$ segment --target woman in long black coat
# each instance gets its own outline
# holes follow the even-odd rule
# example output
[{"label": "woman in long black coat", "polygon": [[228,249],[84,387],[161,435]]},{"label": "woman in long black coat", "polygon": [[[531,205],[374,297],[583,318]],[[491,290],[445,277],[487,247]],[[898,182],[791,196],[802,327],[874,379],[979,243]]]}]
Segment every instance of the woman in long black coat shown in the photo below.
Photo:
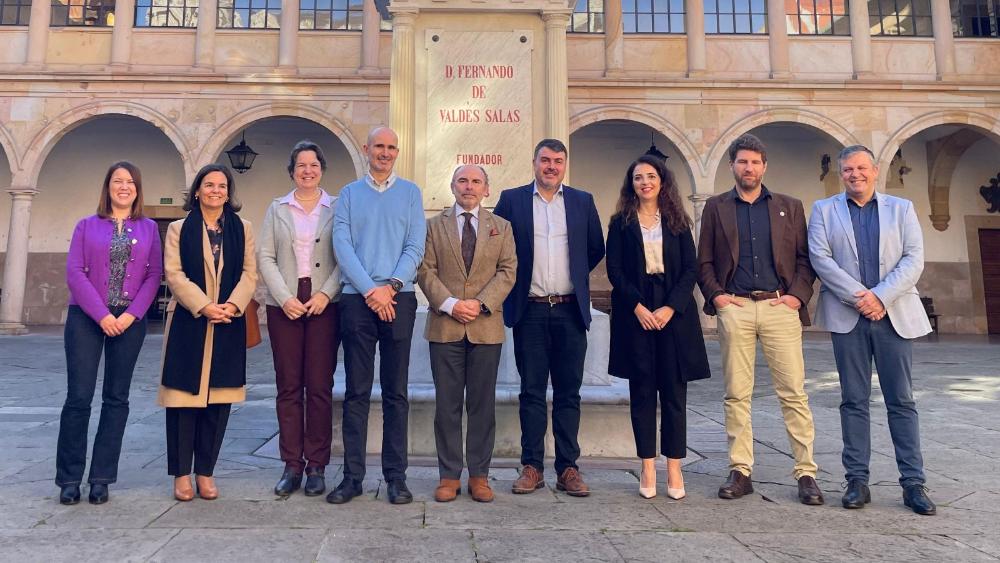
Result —
[{"label": "woman in long black coat", "polygon": [[629,380],[631,417],[638,457],[642,460],[639,494],[648,499],[656,495],[655,459],[656,455],[656,416],[658,395],[661,408],[660,451],[667,459],[667,495],[676,499],[685,497],[681,463],[686,454],[686,392],[687,382],[710,377],[710,370],[697,308],[693,296],[697,265],[690,219],[684,210],[673,176],[660,159],[644,155],[630,165],[622,185],[616,211],[609,225],[606,265],[612,287],[611,340],[609,371],[611,375]]}]

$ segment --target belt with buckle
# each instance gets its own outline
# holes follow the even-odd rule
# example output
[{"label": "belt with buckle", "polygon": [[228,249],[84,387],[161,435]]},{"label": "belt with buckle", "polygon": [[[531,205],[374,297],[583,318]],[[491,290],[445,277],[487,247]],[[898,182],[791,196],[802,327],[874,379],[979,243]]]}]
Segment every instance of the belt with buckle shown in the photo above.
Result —
[{"label": "belt with buckle", "polygon": [[733,295],[737,297],[749,299],[753,301],[759,301],[775,299],[779,298],[781,294],[780,290],[772,291],[762,291],[756,290],[748,293],[734,293]]},{"label": "belt with buckle", "polygon": [[528,299],[533,302],[540,303],[546,303],[552,306],[559,304],[568,303],[576,301],[576,296],[571,294],[569,295],[559,295],[537,296],[529,296]]}]

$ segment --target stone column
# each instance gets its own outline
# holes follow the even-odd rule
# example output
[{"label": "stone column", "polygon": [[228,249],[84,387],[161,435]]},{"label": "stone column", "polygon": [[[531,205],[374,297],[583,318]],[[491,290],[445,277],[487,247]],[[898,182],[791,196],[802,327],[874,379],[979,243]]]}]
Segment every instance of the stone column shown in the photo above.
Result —
[{"label": "stone column", "polygon": [[405,178],[413,178],[415,157],[415,132],[414,128],[415,112],[414,104],[415,72],[415,44],[414,25],[418,12],[414,10],[393,12],[393,47],[390,80],[389,125],[399,136],[400,153],[395,166],[396,173]]},{"label": "stone column", "polygon": [[768,0],[767,4],[768,16],[770,75],[771,79],[785,79],[790,76],[789,51],[787,27],[784,0]]},{"label": "stone column", "polygon": [[281,71],[291,73],[297,73],[298,36],[299,30],[299,0],[282,0],[282,9],[280,22],[278,66]]},{"label": "stone column", "polygon": [[27,330],[23,323],[23,305],[25,290],[29,240],[30,211],[33,198],[38,192],[33,189],[21,187],[13,187],[7,192],[12,196],[11,212],[4,267],[2,293],[0,297],[0,334],[25,334]]},{"label": "stone column", "polygon": [[546,47],[546,65],[544,74],[546,78],[546,119],[545,136],[568,143],[568,70],[566,46],[566,31],[571,17],[568,11],[553,12],[547,11],[541,15],[545,25]]},{"label": "stone column", "polygon": [[31,5],[27,49],[25,59],[26,64],[36,68],[44,65],[46,61],[47,43],[50,28],[51,10],[51,0],[33,0]]},{"label": "stone column", "polygon": [[380,37],[381,16],[376,7],[374,1],[368,0],[364,4],[362,31],[361,62],[358,73],[364,75],[373,75],[379,73]]},{"label": "stone column", "polygon": [[849,0],[850,23],[852,42],[853,77],[856,79],[872,77],[872,73],[871,37],[868,6],[867,0]]},{"label": "stone column", "polygon": [[703,0],[686,0],[685,5],[685,23],[687,58],[688,68],[687,77],[696,77],[704,75],[706,71],[706,51],[704,17],[704,5]]},{"label": "stone column", "polygon": [[950,5],[949,0],[931,0],[936,73],[938,80],[948,80],[953,78],[955,74],[955,54]]},{"label": "stone column", "polygon": [[624,72],[624,37],[622,17],[622,0],[605,0],[604,4],[605,40],[605,77],[623,76]]},{"label": "stone column", "polygon": [[115,7],[115,19],[112,34],[111,59],[111,67],[117,69],[126,69],[130,63],[131,41],[135,15],[135,0],[116,0]]},{"label": "stone column", "polygon": [[211,72],[214,68],[215,38],[218,14],[218,5],[217,0],[200,0],[198,10],[198,24],[196,34],[195,61],[195,69]]},{"label": "stone column", "polygon": [[701,221],[705,204],[712,194],[696,193],[687,197],[693,203],[694,235],[695,242],[697,246],[697,241],[700,235]]}]

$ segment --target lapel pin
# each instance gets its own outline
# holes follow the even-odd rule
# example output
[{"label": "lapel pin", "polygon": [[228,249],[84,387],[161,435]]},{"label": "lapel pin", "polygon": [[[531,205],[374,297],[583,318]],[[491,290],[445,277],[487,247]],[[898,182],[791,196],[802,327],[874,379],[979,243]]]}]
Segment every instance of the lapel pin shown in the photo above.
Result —
[{"label": "lapel pin", "polygon": [[133,238],[131,242],[134,246],[135,245],[138,243],[137,239],[135,239]]},{"label": "lapel pin", "polygon": [[784,212],[783,210],[779,212],[779,215],[783,217],[785,216],[785,210]]}]

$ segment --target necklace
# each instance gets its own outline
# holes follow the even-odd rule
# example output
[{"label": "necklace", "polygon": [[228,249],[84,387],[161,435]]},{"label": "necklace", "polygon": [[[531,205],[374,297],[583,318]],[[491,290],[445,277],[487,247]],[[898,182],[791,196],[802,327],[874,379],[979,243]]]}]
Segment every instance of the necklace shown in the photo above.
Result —
[{"label": "necklace", "polygon": [[318,190],[314,197],[306,198],[301,197],[298,193],[298,188],[292,193],[296,200],[303,202],[310,202],[318,200],[322,196],[322,192]]}]

